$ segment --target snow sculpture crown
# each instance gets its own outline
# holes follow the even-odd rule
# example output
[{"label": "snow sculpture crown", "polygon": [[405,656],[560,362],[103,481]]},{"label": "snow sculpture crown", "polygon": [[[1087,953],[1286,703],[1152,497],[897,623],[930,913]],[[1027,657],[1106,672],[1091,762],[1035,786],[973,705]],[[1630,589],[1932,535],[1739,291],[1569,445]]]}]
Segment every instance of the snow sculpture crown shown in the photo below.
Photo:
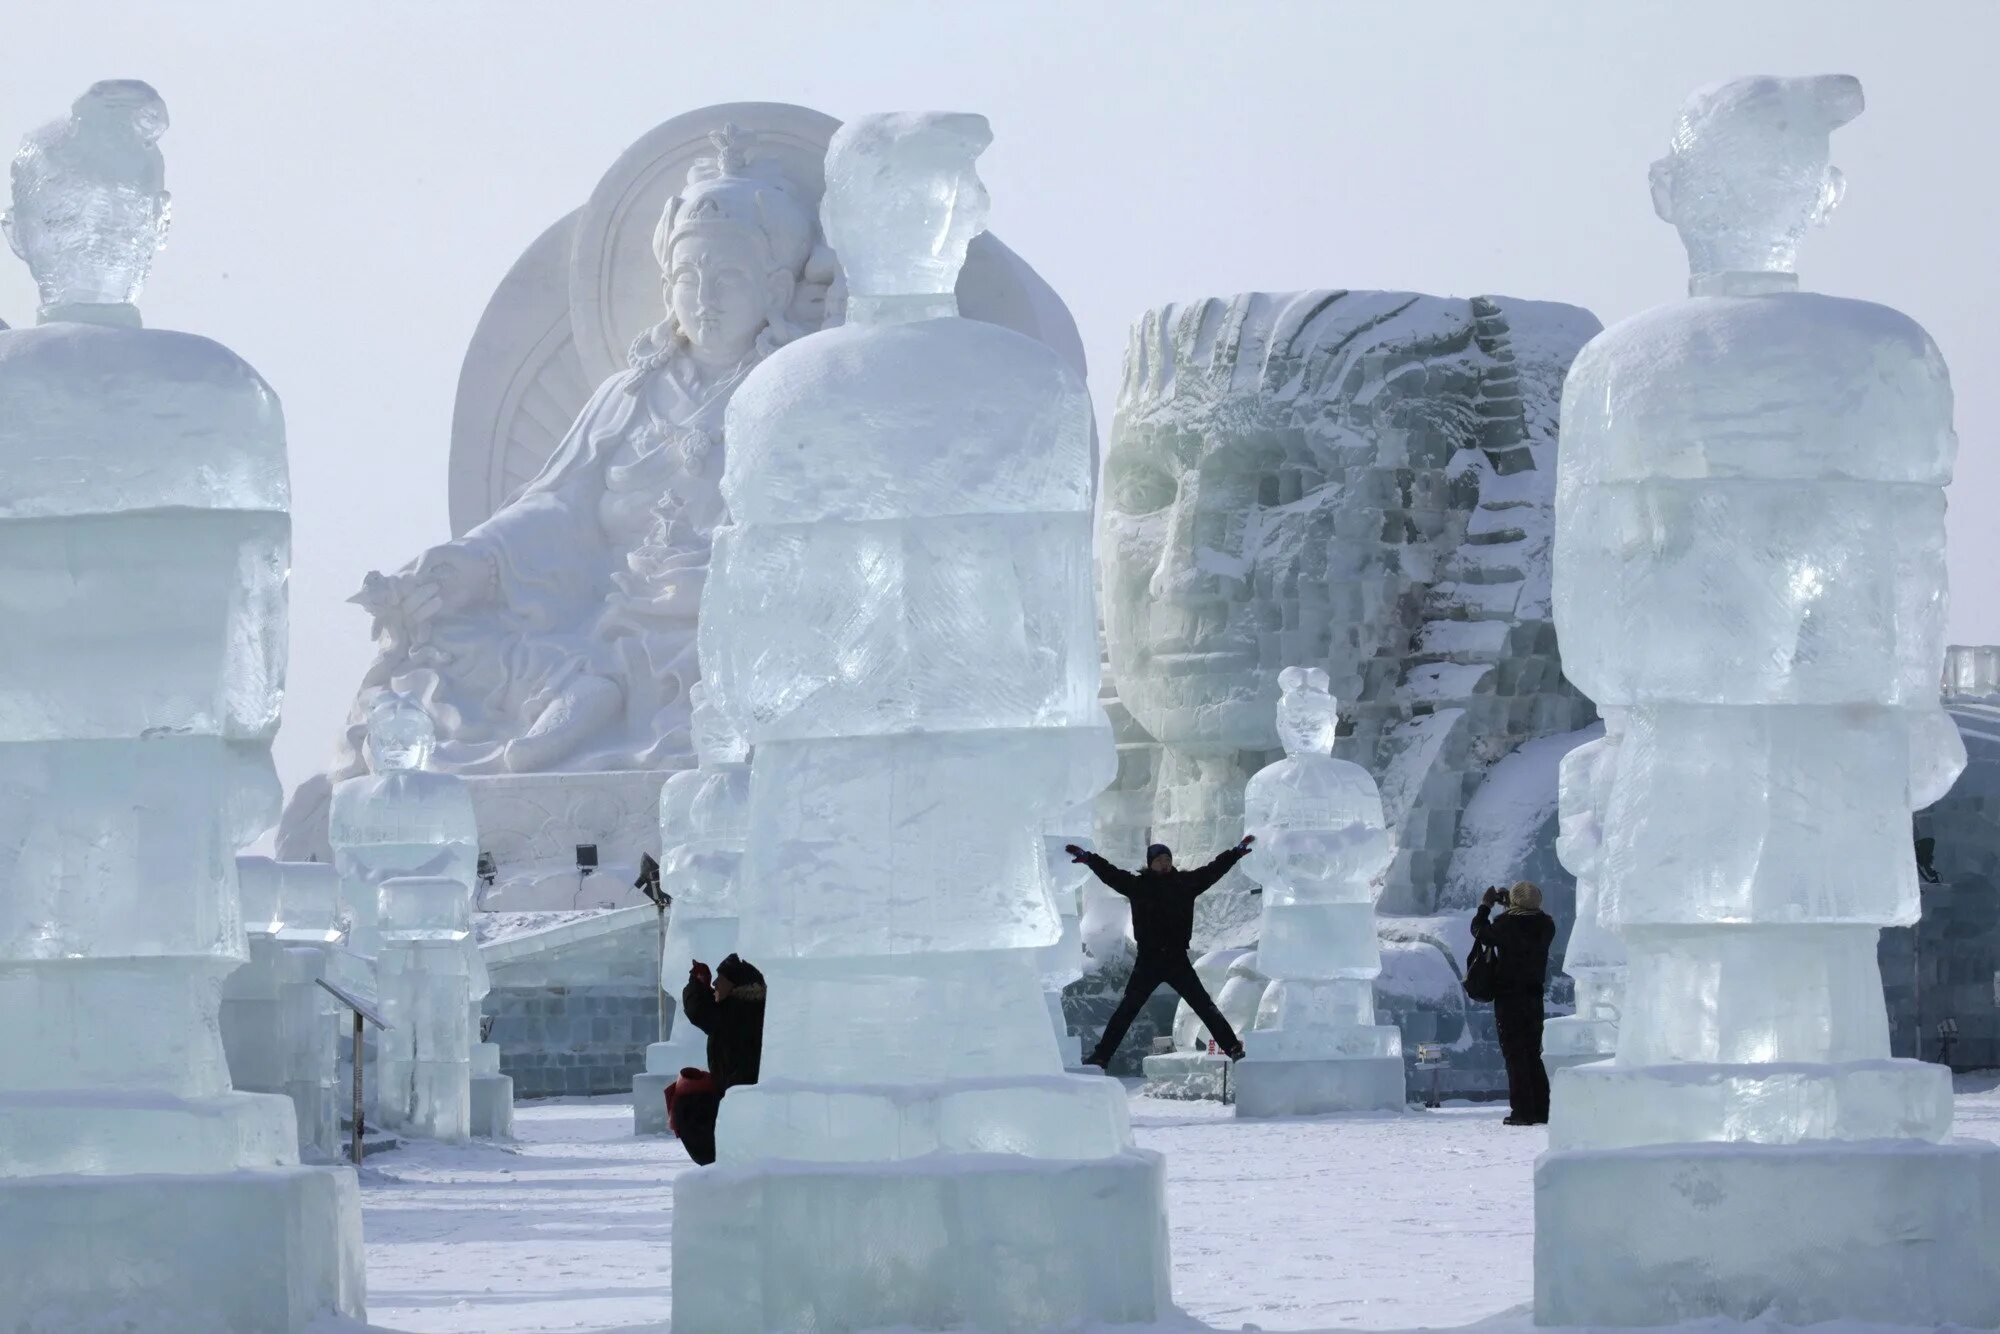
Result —
[{"label": "snow sculpture crown", "polygon": [[375,772],[420,770],[428,768],[436,742],[435,726],[428,714],[417,702],[404,695],[390,693],[370,713],[368,724],[368,743],[371,762]]},{"label": "snow sculpture crown", "polygon": [[975,169],[975,160],[993,141],[987,119],[974,113],[931,112],[875,115],[847,123],[831,137],[826,160],[827,185],[821,208],[822,226],[847,275],[851,297],[952,295],[971,240],[985,229],[990,198]]},{"label": "snow sculpture crown", "polygon": [[[1730,274],[1792,275],[1805,231],[1824,222],[1842,198],[1845,179],[1830,163],[1830,132],[1860,114],[1864,100],[1859,80],[1845,74],[1790,78],[1767,76],[1740,79],[1697,90],[1686,99],[1677,118],[1668,155],[1653,163],[1650,173],[1655,210],[1679,231],[1690,260],[1692,293],[1739,289],[1744,283],[1717,282]],[[1752,291],[1793,285],[1767,278]]]},{"label": "snow sculpture crown", "polygon": [[144,286],[154,254],[163,246],[169,219],[169,195],[164,186],[164,162],[156,143],[169,125],[164,102],[153,88],[137,80],[98,81],[76,100],[67,119],[48,123],[25,137],[11,167],[11,207],[0,221],[15,252],[26,261],[37,283],[43,319],[57,318],[62,307],[130,306]]},{"label": "snow sculpture crown", "polygon": [[1305,668],[1294,666],[1283,669],[1278,677],[1281,693],[1277,711],[1277,729],[1286,754],[1291,756],[1331,754],[1337,736],[1338,704],[1329,692],[1330,678],[1327,671],[1317,667]]},{"label": "snow sculpture crown", "polygon": [[805,262],[813,244],[813,222],[781,174],[749,159],[755,136],[730,123],[709,136],[716,155],[697,160],[689,170],[685,189],[668,200],[654,234],[654,255],[663,268],[669,265],[674,244],[684,237],[709,230],[747,231],[765,245],[772,268],[795,273]]}]

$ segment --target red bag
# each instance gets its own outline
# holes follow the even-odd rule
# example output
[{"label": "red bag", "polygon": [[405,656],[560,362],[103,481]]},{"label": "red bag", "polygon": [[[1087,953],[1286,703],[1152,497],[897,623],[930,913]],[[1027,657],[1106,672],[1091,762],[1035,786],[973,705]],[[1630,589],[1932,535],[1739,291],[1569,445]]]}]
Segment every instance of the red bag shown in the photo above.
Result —
[{"label": "red bag", "polygon": [[714,1094],[716,1090],[712,1077],[707,1071],[691,1067],[684,1067],[676,1081],[664,1090],[670,1129],[677,1138],[682,1134],[675,1115],[676,1104],[680,1097],[689,1094]]}]

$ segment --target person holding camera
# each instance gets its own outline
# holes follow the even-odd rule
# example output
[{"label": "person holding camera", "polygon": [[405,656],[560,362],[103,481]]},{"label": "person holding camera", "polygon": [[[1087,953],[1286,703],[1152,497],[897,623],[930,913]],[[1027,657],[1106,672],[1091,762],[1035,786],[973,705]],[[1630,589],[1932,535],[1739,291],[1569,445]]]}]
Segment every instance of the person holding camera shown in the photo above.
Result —
[{"label": "person holding camera", "polygon": [[733,1086],[757,1083],[760,1067],[766,988],[762,972],[732,953],[711,971],[706,962],[694,961],[682,997],[682,1017],[707,1035],[708,1071],[686,1068],[667,1093],[670,1126],[696,1164],[705,1166],[716,1161],[715,1130],[721,1100]]},{"label": "person holding camera", "polygon": [[[1544,997],[1549,951],[1555,935],[1555,921],[1541,909],[1542,893],[1537,885],[1523,880],[1508,890],[1486,888],[1471,924],[1474,937],[1494,950],[1496,957],[1493,1003],[1497,1033],[1507,1072],[1511,1110],[1505,1125],[1544,1125],[1549,1115],[1550,1085],[1541,1055],[1544,1021]],[[1491,917],[1494,906],[1507,905],[1496,920]]]}]

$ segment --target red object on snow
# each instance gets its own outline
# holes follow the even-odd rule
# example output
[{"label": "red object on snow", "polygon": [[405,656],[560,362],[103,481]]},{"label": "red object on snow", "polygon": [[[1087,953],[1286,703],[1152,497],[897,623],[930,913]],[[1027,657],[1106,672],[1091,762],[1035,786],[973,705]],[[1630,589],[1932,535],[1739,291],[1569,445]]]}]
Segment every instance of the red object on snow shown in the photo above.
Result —
[{"label": "red object on snow", "polygon": [[676,1081],[665,1089],[665,1098],[670,1130],[678,1138],[681,1132],[675,1114],[677,1101],[682,1095],[699,1093],[714,1094],[716,1090],[712,1077],[707,1071],[691,1067],[684,1067]]}]

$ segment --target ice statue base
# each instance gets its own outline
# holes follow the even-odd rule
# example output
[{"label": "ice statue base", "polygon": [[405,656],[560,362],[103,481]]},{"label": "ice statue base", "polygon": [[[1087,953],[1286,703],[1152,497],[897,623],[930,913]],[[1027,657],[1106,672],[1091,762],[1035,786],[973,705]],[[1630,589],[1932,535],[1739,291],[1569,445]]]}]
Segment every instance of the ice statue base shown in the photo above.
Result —
[{"label": "ice statue base", "polygon": [[1223,1055],[1197,1051],[1177,1051],[1145,1057],[1142,1064],[1145,1082],[1140,1091],[1145,1096],[1180,1100],[1224,1100],[1229,1080],[1229,1059]]},{"label": "ice statue base", "polygon": [[1920,1326],[1955,1324],[1989,1328],[2000,1323],[2000,1145],[1966,1141],[1940,1143],[1880,1141],[1862,1144],[1698,1144],[1635,1149],[1550,1151],[1538,1161],[1535,1177],[1535,1309],[1537,1324],[1565,1326],[1661,1325],[1711,1318],[1803,1325],[1832,1320]]},{"label": "ice statue base", "polygon": [[683,1067],[707,1068],[705,1037],[697,1033],[690,1038],[674,1037],[665,1042],[652,1043],[647,1047],[645,1070],[634,1076],[633,1089],[634,1135],[667,1135],[671,1133],[665,1103],[665,1091],[678,1077]]},{"label": "ice statue base", "polygon": [[941,1155],[897,1163],[821,1164],[765,1161],[684,1171],[674,1182],[672,1327],[676,1334],[743,1334],[810,1329],[1047,1329],[1093,1324],[1152,1323],[1171,1314],[1163,1159],[1150,1151],[1128,1150],[1108,1159],[1053,1161],[1006,1155]]},{"label": "ice statue base", "polygon": [[1275,1060],[1251,1058],[1236,1064],[1233,1074],[1235,1113],[1238,1117],[1282,1117],[1358,1111],[1402,1111],[1407,1105],[1405,1065],[1400,1056],[1350,1057],[1319,1060]]},{"label": "ice statue base", "polygon": [[64,1176],[0,1179],[0,1298],[7,1334],[257,1334],[301,1330],[330,1315],[366,1317],[359,1192],[353,1170],[344,1167],[293,1167],[204,1175]]},{"label": "ice statue base", "polygon": [[514,1082],[511,1077],[497,1074],[475,1074],[471,1080],[470,1093],[471,1101],[470,1122],[473,1137],[504,1140],[512,1138],[514,1095]]}]

